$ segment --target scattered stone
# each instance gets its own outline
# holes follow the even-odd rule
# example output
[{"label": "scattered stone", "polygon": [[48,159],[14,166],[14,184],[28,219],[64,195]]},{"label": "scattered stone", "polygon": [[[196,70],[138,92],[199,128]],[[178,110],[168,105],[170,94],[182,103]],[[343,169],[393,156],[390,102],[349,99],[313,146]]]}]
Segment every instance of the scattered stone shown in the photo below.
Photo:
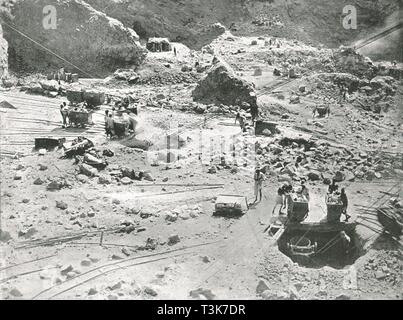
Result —
[{"label": "scattered stone", "polygon": [[38,232],[34,227],[32,227],[27,230],[25,230],[19,231],[18,235],[19,237],[23,237],[27,239],[32,237],[32,236]]},{"label": "scattered stone", "polygon": [[256,292],[259,296],[260,295],[265,291],[270,289],[269,288],[265,282],[266,281],[260,280],[256,288]]},{"label": "scattered stone", "polygon": [[98,183],[102,185],[108,185],[112,183],[112,179],[111,176],[107,175],[100,175],[98,179]]},{"label": "scattered stone", "polygon": [[36,185],[41,185],[45,183],[45,181],[40,178],[36,178],[38,179],[34,180],[33,184]]},{"label": "scattered stone", "polygon": [[44,171],[48,169],[49,168],[45,165],[41,164],[39,164],[39,169],[40,171]]},{"label": "scattered stone", "polygon": [[174,222],[177,221],[178,217],[175,213],[171,212],[168,212],[165,216],[165,220],[170,222]]},{"label": "scattered stone", "polygon": [[376,279],[378,280],[382,280],[386,278],[386,274],[382,271],[381,270],[377,270],[375,274]]},{"label": "scattered stone", "polygon": [[91,288],[88,293],[88,295],[94,295],[98,293],[98,292],[95,288]]},{"label": "scattered stone", "polygon": [[180,239],[178,235],[177,234],[169,236],[168,241],[168,245],[170,245],[171,246],[176,244],[180,242]]},{"label": "scattered stone", "polygon": [[21,297],[24,295],[16,288],[12,288],[9,292],[12,296],[17,297]]},{"label": "scattered stone", "polygon": [[145,286],[144,288],[144,292],[149,295],[153,296],[157,296],[158,295],[157,291],[152,288],[148,286]]},{"label": "scattered stone", "polygon": [[144,180],[153,182],[154,180],[154,179],[150,173],[146,172],[144,172],[143,177]]},{"label": "scattered stone", "polygon": [[68,208],[68,204],[63,201],[56,201],[56,208],[58,208],[62,210],[66,210]]},{"label": "scattered stone", "polygon": [[60,273],[63,275],[67,275],[68,273],[73,271],[74,269],[72,265],[64,265],[66,266],[62,266]]},{"label": "scattered stone", "polygon": [[126,177],[124,177],[120,180],[123,185],[127,185],[132,183],[133,182],[130,178]]},{"label": "scattered stone", "polygon": [[12,239],[11,238],[11,237],[9,232],[4,231],[0,229],[0,242],[6,242]]},{"label": "scattered stone", "polygon": [[84,184],[88,182],[89,180],[88,176],[87,176],[83,174],[78,174],[76,177],[76,178],[79,182]]},{"label": "scattered stone", "polygon": [[113,254],[111,258],[113,260],[122,260],[123,258],[121,256],[114,254]]},{"label": "scattered stone", "polygon": [[130,256],[131,254],[127,248],[122,248],[122,250],[121,250],[123,254],[127,255],[125,256]]},{"label": "scattered stone", "polygon": [[14,176],[14,180],[18,180],[16,181],[21,180],[22,180],[22,175],[18,174]]},{"label": "scattered stone", "polygon": [[337,300],[351,300],[351,297],[349,295],[345,294],[341,294],[339,295],[334,299]]},{"label": "scattered stone", "polygon": [[120,281],[115,284],[111,286],[108,286],[108,289],[112,291],[121,289],[122,287],[122,281]]},{"label": "scattered stone", "polygon": [[91,260],[87,259],[85,259],[81,261],[81,265],[87,267],[91,265]]}]

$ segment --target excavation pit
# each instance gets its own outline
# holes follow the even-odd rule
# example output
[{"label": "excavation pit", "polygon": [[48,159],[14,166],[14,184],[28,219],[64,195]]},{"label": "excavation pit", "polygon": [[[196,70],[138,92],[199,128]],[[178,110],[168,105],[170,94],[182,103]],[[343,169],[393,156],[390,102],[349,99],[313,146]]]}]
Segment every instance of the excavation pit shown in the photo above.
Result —
[{"label": "excavation pit", "polygon": [[302,266],[312,268],[320,268],[324,266],[329,266],[337,269],[341,269],[348,265],[352,264],[363,254],[362,245],[354,228],[348,228],[348,224],[345,228],[334,228],[334,230],[323,230],[316,228],[305,230],[303,227],[299,229],[295,226],[291,228],[287,228],[278,241],[278,247],[281,252],[291,258],[295,262]]}]

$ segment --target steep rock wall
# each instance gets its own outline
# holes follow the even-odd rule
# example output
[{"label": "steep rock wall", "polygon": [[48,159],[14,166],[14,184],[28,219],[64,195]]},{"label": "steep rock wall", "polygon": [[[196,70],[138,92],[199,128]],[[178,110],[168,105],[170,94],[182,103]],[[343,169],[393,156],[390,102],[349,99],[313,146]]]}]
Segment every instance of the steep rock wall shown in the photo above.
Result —
[{"label": "steep rock wall", "polygon": [[[120,67],[138,66],[144,60],[147,51],[140,45],[138,36],[132,29],[124,27],[122,23],[96,10],[84,1],[78,0],[19,0],[11,10],[12,19],[5,19],[4,31],[10,47],[10,66],[17,71],[43,71],[47,72],[53,69],[63,67],[70,71],[75,72],[87,77],[100,77],[105,76]],[[47,18],[50,14],[43,9],[48,5],[52,5],[56,10],[56,29],[48,28],[49,24]],[[45,18],[45,28],[43,23]]]}]

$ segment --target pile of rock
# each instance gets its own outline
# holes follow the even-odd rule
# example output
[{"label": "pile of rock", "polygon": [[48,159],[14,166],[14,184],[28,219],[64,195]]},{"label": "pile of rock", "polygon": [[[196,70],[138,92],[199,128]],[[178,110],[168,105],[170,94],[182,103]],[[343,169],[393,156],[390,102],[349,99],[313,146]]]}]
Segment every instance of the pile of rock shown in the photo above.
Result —
[{"label": "pile of rock", "polygon": [[255,91],[254,85],[240,78],[226,62],[220,59],[216,58],[215,63],[209,71],[206,77],[200,81],[192,93],[193,99],[199,102],[241,106],[244,102],[252,106],[257,106],[257,97]]}]

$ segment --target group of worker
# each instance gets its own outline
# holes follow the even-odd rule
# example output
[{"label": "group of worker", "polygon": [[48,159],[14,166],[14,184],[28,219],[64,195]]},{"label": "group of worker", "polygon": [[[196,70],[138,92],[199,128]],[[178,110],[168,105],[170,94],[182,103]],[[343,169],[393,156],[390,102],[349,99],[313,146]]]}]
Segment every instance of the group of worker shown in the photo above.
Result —
[{"label": "group of worker", "polygon": [[278,205],[280,208],[278,212],[278,216],[279,215],[283,214],[283,209],[287,207],[289,205],[288,201],[290,195],[293,193],[297,194],[298,197],[302,198],[304,202],[309,202],[310,199],[309,190],[306,185],[306,180],[302,179],[298,188],[294,189],[294,187],[290,184],[283,184],[277,191],[276,201],[272,211],[273,216]]},{"label": "group of worker", "polygon": [[[104,123],[105,121],[105,131],[107,138],[113,138],[116,134],[115,125],[116,109],[113,107],[111,111],[107,110],[105,112]],[[131,129],[134,132],[136,129],[138,122],[137,117],[136,119],[137,112],[135,111],[126,110],[122,110],[123,108],[118,109],[120,110],[118,111],[122,113],[124,119],[124,123],[126,124],[125,132],[126,132]]]},{"label": "group of worker", "polygon": [[[309,203],[310,199],[310,195],[308,187],[306,185],[306,180],[301,178],[300,187],[294,188],[291,184],[287,183],[281,186],[277,191],[276,201],[272,211],[273,216],[277,208],[280,207],[278,211],[278,215],[283,214],[283,209],[289,206],[289,195],[294,194],[303,201]],[[345,188],[341,188],[340,192],[338,192],[338,187],[335,182],[335,180],[333,180],[328,189],[328,194],[326,199],[328,199],[329,195],[333,195],[338,196],[342,204],[342,213],[345,217],[345,222],[349,222],[347,221],[352,217],[347,214],[348,200]],[[262,201],[263,192],[262,190],[263,186],[263,182],[267,179],[261,167],[257,167],[254,174],[254,187],[255,203]]]},{"label": "group of worker", "polygon": [[66,128],[70,126],[72,123],[70,119],[70,114],[71,110],[79,112],[88,112],[89,107],[90,107],[88,103],[87,102],[83,102],[82,104],[75,105],[71,108],[70,109],[66,102],[63,102],[60,106],[60,111],[62,118],[62,128]]}]

